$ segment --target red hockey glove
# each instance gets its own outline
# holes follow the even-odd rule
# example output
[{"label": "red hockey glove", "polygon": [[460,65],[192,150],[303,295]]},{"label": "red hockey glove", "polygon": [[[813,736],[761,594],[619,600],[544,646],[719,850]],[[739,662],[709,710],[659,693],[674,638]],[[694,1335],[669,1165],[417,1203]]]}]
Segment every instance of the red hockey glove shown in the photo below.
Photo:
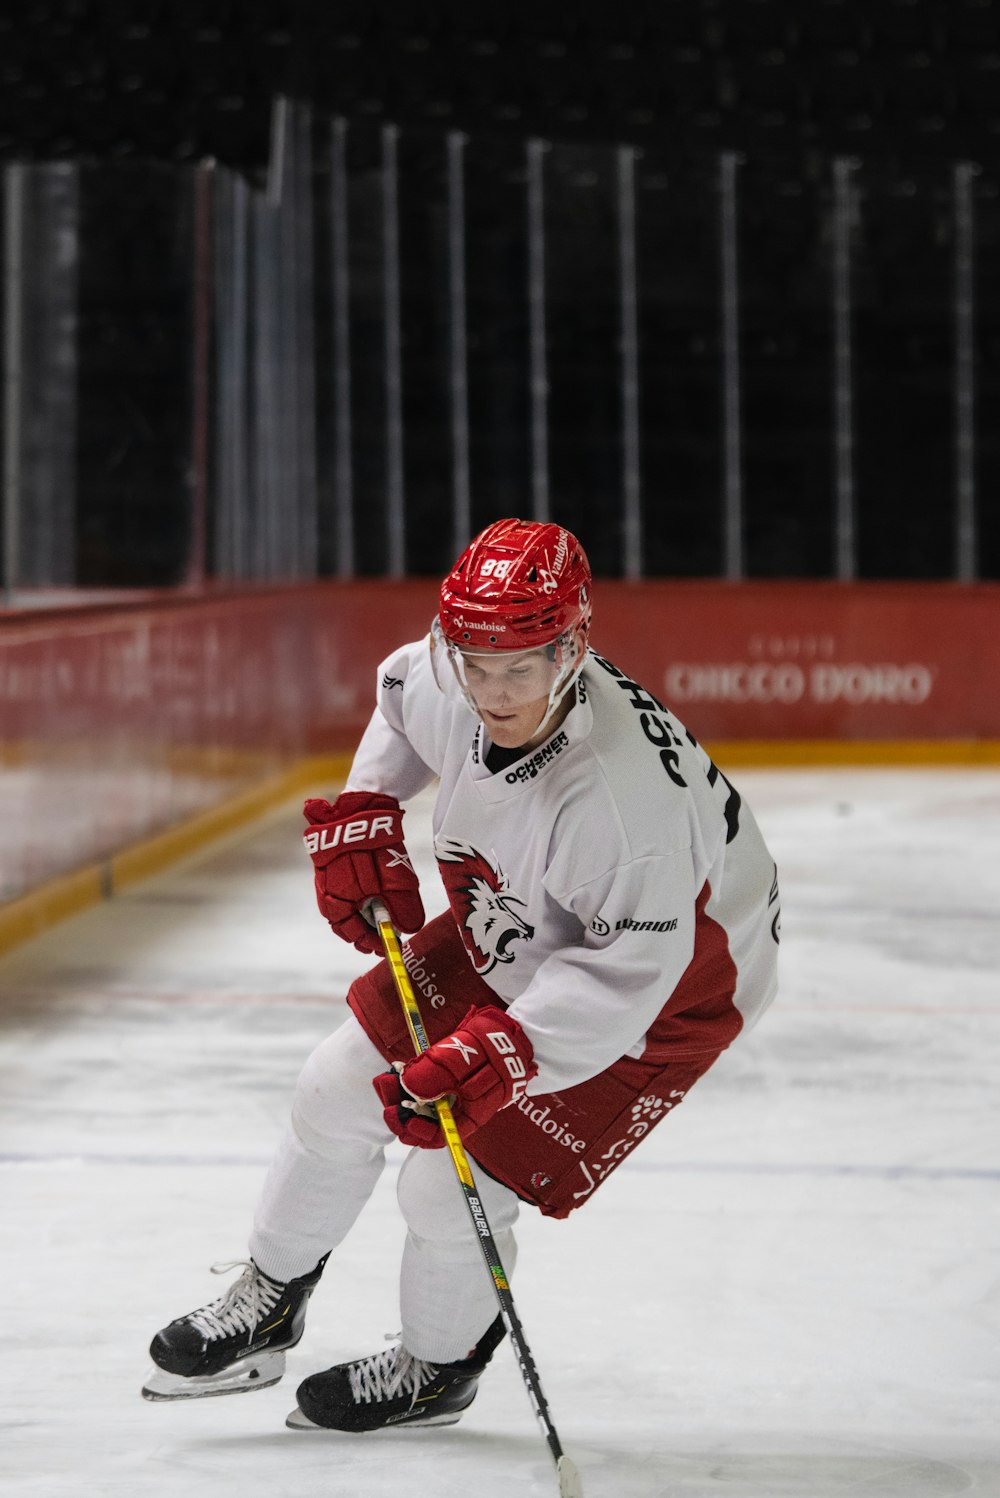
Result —
[{"label": "red hockey glove", "polygon": [[452,1109],[459,1130],[464,1136],[485,1124],[500,1109],[524,1094],[526,1083],[537,1074],[531,1043],[516,1019],[493,1005],[470,1009],[455,1032],[434,1044],[421,1055],[374,1079],[373,1085],[383,1103],[386,1123],[404,1143],[430,1148],[441,1147],[446,1141],[435,1116],[415,1112],[415,1105],[428,1104],[442,1097],[453,1098]]},{"label": "red hockey glove", "polygon": [[418,880],[404,846],[401,826],[403,813],[396,799],[387,795],[367,792],[344,792],[333,805],[322,799],[308,799],[303,811],[311,826],[304,835],[305,845],[315,865],[315,883],[318,907],[336,934],[366,953],[382,951],[378,931],[360,914],[364,906],[375,897],[382,899],[395,926],[406,932],[418,931],[425,921]]}]

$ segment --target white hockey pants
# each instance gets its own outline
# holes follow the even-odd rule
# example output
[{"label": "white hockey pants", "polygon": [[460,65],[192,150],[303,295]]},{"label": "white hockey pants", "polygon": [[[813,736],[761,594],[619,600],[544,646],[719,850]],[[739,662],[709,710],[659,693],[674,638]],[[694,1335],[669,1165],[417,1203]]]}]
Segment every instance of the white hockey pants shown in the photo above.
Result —
[{"label": "white hockey pants", "polygon": [[[385,1124],[372,1079],[387,1066],[351,1013],[340,1028],[314,1050],[298,1079],[290,1126],[276,1151],[258,1202],[250,1244],[251,1255],[264,1272],[284,1281],[311,1271],[321,1257],[342,1242],[371,1194],[384,1167],[386,1147],[394,1137]],[[401,1266],[400,1295],[403,1345],[417,1357],[438,1362],[465,1358],[498,1313],[495,1294],[448,1150],[409,1150],[399,1172],[398,1199],[408,1229]],[[477,1170],[477,1186],[506,1270],[512,1274],[517,1248],[512,1229],[518,1213],[518,1199],[512,1191]]]}]

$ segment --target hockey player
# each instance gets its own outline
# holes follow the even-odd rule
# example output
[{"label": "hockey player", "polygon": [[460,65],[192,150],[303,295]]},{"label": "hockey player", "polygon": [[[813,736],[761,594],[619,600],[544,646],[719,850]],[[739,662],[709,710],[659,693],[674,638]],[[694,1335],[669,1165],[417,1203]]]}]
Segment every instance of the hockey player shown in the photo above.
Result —
[{"label": "hockey player", "polygon": [[[223,1298],[168,1325],[153,1339],[149,1398],[182,1398],[264,1387],[282,1376],[285,1352],[301,1338],[307,1302],[331,1251],[345,1238],[373,1189],[393,1134],[413,1146],[400,1171],[398,1197],[408,1228],[401,1268],[402,1339],[390,1349],[307,1377],[288,1424],[356,1431],[454,1422],[475,1397],[477,1381],[503,1334],[489,1276],[430,1103],[446,1095],[477,1171],[477,1187],[508,1272],[516,1259],[513,1227],[522,1202],[560,1218],[584,1203],[736,1038],[753,1024],[774,995],[779,915],[776,869],[746,802],[670,710],[620,668],[588,649],[592,580],[583,547],[561,526],[508,519],[493,524],[471,543],[444,582],[431,636],[397,650],[380,666],[377,704],[339,799],[306,801],[306,847],[313,860],[318,904],[336,934],[368,953],[380,948],[366,908],[377,897],[409,939],[403,949],[432,1045],[415,1058],[385,960],[352,984],[349,1017],[309,1058],[298,1082],[290,1124],[262,1188],[243,1274]],[[418,885],[403,842],[401,805],[437,776],[433,845],[451,908],[426,925]]]}]

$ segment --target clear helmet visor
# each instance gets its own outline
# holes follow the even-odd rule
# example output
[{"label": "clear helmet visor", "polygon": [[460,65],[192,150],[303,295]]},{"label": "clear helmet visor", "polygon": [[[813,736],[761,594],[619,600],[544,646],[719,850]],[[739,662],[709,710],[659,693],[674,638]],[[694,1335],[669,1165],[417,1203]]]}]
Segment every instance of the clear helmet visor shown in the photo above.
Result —
[{"label": "clear helmet visor", "polygon": [[435,618],[431,632],[432,661],[436,680],[441,687],[449,674],[455,679],[472,711],[481,717],[481,709],[494,711],[525,706],[542,700],[546,707],[538,728],[543,728],[564,698],[582,666],[586,648],[585,634],[579,629],[570,630],[545,646],[516,651],[487,650],[474,651],[446,639],[439,620]]}]

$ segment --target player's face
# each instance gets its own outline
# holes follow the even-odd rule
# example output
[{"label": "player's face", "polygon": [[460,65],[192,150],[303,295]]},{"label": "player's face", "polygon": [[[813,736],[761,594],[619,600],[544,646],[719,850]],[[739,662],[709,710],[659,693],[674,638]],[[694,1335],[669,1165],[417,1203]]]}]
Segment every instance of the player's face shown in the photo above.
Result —
[{"label": "player's face", "polygon": [[506,654],[462,654],[462,666],[466,682],[494,743],[503,748],[533,747],[551,732],[556,725],[554,720],[546,724],[543,733],[538,733],[548,710],[549,694],[557,669],[543,649]]}]

